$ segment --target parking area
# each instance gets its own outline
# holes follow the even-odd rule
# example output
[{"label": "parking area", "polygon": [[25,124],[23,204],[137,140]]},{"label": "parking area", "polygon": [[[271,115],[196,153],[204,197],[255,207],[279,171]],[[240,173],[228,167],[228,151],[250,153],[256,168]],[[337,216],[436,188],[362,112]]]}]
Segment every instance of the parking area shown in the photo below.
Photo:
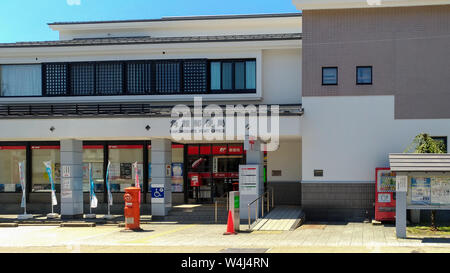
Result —
[{"label": "parking area", "polygon": [[[67,227],[35,225],[4,228],[0,228],[0,252],[122,252],[145,253],[156,252],[160,253],[181,252],[186,253],[251,252],[281,253],[290,252],[342,252],[360,252],[364,253],[373,252],[450,252],[450,238],[419,238],[397,239],[395,235],[395,227],[390,225],[374,225],[367,223],[307,223],[294,231],[265,231],[243,232],[236,235],[222,235],[226,229],[225,225],[182,224],[160,222],[156,223],[142,225],[143,232],[129,232],[116,225],[99,225],[95,227]],[[247,226],[242,226],[243,231]]]}]

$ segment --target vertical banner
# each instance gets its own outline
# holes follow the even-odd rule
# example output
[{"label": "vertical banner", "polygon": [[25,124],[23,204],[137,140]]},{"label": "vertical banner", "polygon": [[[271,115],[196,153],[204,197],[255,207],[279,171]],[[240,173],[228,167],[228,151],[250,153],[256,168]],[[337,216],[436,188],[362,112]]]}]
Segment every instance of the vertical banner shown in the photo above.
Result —
[{"label": "vertical banner", "polygon": [[111,193],[111,189],[109,181],[109,174],[111,162],[109,160],[108,162],[106,176],[106,182],[108,198],[108,204],[110,207],[113,203],[113,198]]},{"label": "vertical banner", "polygon": [[92,172],[92,165],[93,164],[89,163],[89,173],[90,191],[90,208],[97,208],[97,205],[98,201],[95,194],[94,188],[94,184]]},{"label": "vertical banner", "polygon": [[45,161],[47,162],[43,162],[45,167],[46,167],[46,171],[48,175],[51,186],[51,192],[52,206],[57,205],[57,200],[55,191],[55,187],[52,172],[52,168],[51,161]]},{"label": "vertical banner", "polygon": [[[138,166],[138,162],[135,162],[133,165],[135,176],[135,187],[140,189],[139,172]],[[139,203],[141,203],[141,189],[139,192]]]},{"label": "vertical banner", "polygon": [[21,207],[24,208],[25,208],[25,214],[26,212],[26,187],[25,174],[24,169],[25,171],[25,161],[23,161],[18,163],[19,167],[19,172],[20,182],[22,190],[22,194]]}]

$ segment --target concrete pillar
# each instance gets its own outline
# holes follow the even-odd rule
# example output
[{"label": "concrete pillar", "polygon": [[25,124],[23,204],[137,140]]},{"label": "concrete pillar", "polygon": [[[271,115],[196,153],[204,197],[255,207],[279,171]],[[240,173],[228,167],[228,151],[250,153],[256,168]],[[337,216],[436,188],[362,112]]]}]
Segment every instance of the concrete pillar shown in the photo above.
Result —
[{"label": "concrete pillar", "polygon": [[61,219],[79,219],[83,218],[83,171],[82,167],[83,155],[83,146],[81,140],[69,139],[71,140],[61,140],[60,144],[61,174]]},{"label": "concrete pillar", "polygon": [[[262,146],[260,141],[254,141],[254,144],[245,143],[246,155],[246,165],[259,165],[259,183],[257,184],[257,188],[256,193],[252,194],[247,194],[244,192],[240,192],[240,218],[243,220],[248,218],[248,204],[256,199],[263,194],[264,188],[263,180],[264,157],[264,153],[261,146]],[[250,213],[250,218],[255,220],[256,208],[256,203],[251,206]],[[258,214],[260,218],[261,216],[262,200],[258,200]]]},{"label": "concrete pillar", "polygon": [[151,184],[150,186],[152,194],[151,202],[152,216],[167,216],[172,206],[171,179],[171,170],[172,156],[171,141],[166,139],[158,139],[151,142],[152,147],[151,152]]}]

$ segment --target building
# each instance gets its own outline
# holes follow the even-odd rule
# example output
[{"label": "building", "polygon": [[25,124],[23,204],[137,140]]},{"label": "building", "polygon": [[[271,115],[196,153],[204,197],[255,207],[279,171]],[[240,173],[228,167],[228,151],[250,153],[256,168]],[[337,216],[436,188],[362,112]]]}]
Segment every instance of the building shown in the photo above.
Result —
[{"label": "building", "polygon": [[450,112],[448,108],[450,90],[444,79],[450,78],[448,45],[450,41],[450,1],[404,1],[326,0],[320,1],[294,0],[293,2],[302,13],[303,32],[302,41],[302,104],[306,112],[301,120],[302,144],[302,204],[308,218],[331,219],[342,218],[345,214],[347,219],[364,216],[365,210],[373,214],[375,167],[389,167],[389,153],[403,153],[418,133],[426,132],[435,137],[441,137],[446,143],[450,132]]},{"label": "building", "polygon": [[[137,162],[144,203],[150,205],[152,184],[165,186],[164,200],[153,200],[152,214],[165,216],[173,204],[194,203],[211,203],[236,186],[239,164],[249,162],[250,155],[244,151],[243,140],[197,141],[174,142],[170,130],[172,122],[171,111],[175,105],[184,104],[194,109],[194,97],[201,97],[203,105],[280,105],[280,150],[266,153],[267,179],[269,186],[280,188],[277,202],[300,203],[301,159],[301,146],[300,119],[303,112],[301,105],[301,14],[269,14],[261,15],[174,17],[151,20],[52,23],[48,26],[60,34],[59,41],[0,44],[1,91],[0,104],[0,145],[1,185],[0,202],[10,204],[19,210],[21,192],[17,162],[26,161],[26,178],[29,203],[46,211],[50,206],[50,184],[43,162],[51,161],[62,215],[79,217],[89,202],[89,162],[92,167],[97,195],[103,204],[107,203],[106,174],[109,160],[111,164],[109,176],[114,203],[123,206],[123,190],[134,184],[135,171],[132,164]],[[255,164],[264,165],[263,153],[258,153]]]},{"label": "building", "polygon": [[[86,169],[92,163],[96,188],[103,204],[107,202],[105,177],[109,159],[111,163],[111,184],[115,203],[122,204],[122,190],[134,183],[133,163],[138,162],[145,204],[151,204],[153,215],[165,215],[172,205],[184,203],[209,203],[236,186],[237,166],[246,162],[259,164],[265,170],[267,186],[275,189],[275,204],[302,205],[309,220],[350,220],[373,216],[375,192],[375,167],[389,167],[389,153],[402,153],[417,134],[425,131],[446,142],[450,132],[450,112],[447,105],[450,94],[446,79],[450,78],[448,47],[450,40],[450,1],[400,1],[382,0],[380,5],[370,5],[364,0],[292,0],[301,13],[221,16],[173,17],[151,20],[51,23],[50,27],[61,34],[59,41],[0,44],[0,165],[1,203],[19,206],[21,197],[17,166],[19,161],[26,160],[26,177],[29,203],[50,205],[49,184],[42,161],[52,160],[57,185],[66,179],[61,187],[57,186],[58,196],[70,216],[82,215],[82,202],[88,203],[89,187]],[[263,154],[259,151],[245,151],[243,140],[215,141],[175,141],[170,133],[171,110],[175,105],[184,104],[194,109],[194,96],[202,96],[203,104],[232,105],[280,105],[280,149]],[[165,200],[152,200],[150,195],[152,184],[165,186]],[[70,165],[76,175],[61,167]],[[166,171],[169,164],[175,175]],[[194,186],[200,180],[201,187]]]}]

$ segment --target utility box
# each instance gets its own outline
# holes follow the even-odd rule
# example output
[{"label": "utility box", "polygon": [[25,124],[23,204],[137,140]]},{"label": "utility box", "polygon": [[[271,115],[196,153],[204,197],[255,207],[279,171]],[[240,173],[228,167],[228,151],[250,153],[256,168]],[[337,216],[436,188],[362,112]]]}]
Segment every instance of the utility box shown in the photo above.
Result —
[{"label": "utility box", "polygon": [[240,228],[240,196],[239,191],[233,191],[229,192],[229,210],[231,211],[234,227],[235,232],[239,232]]}]

